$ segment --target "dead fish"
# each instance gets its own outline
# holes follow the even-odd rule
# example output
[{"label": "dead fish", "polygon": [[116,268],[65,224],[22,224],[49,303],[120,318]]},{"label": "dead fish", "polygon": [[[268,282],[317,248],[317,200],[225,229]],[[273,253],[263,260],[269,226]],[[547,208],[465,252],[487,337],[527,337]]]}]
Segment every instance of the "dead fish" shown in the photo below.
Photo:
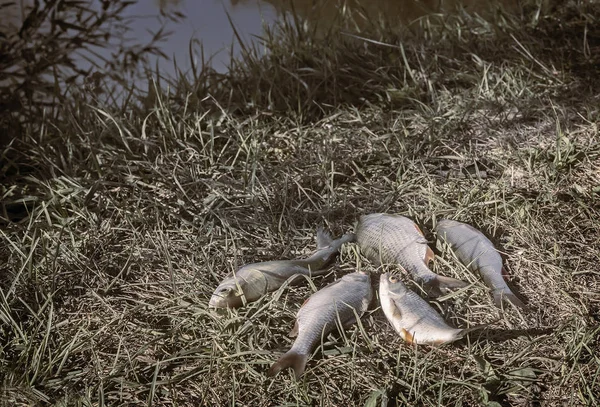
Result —
[{"label": "dead fish", "polygon": [[303,374],[307,361],[315,346],[335,328],[338,322],[345,328],[356,322],[356,316],[361,316],[367,308],[372,298],[372,294],[369,275],[361,272],[355,272],[344,276],[309,297],[298,312],[295,325],[289,335],[297,337],[291,349],[272,365],[267,374],[269,376],[274,376],[283,369],[290,367],[294,370],[297,380]]},{"label": "dead fish", "polygon": [[455,341],[462,338],[468,333],[474,330],[483,328],[485,326],[478,326],[473,328],[463,329],[454,328],[447,324],[440,314],[416,293],[406,287],[399,278],[384,272],[380,277],[379,295],[382,309],[388,320],[393,327],[407,343],[434,345],[439,345]]},{"label": "dead fish", "polygon": [[276,290],[293,275],[298,274],[314,276],[324,273],[327,266],[334,260],[343,244],[355,240],[354,234],[346,234],[336,240],[332,240],[331,235],[320,228],[317,232],[317,252],[305,259],[268,261],[246,265],[235,272],[234,276],[225,278],[216,289],[209,300],[209,306],[217,308],[238,307],[257,300],[265,294]]},{"label": "dead fish", "polygon": [[467,286],[467,283],[453,278],[438,275],[431,271],[427,265],[435,256],[418,226],[411,220],[403,216],[390,214],[376,213],[362,216],[357,227],[356,236],[357,242],[362,252],[369,260],[378,265],[383,264],[398,264],[411,274],[416,281],[423,284],[428,292],[433,295],[440,295],[440,288],[458,288]]},{"label": "dead fish", "polygon": [[478,271],[486,284],[491,288],[496,306],[501,307],[503,298],[507,300],[518,307],[525,308],[523,302],[515,296],[506,283],[503,277],[504,270],[501,256],[497,251],[491,241],[482,233],[478,230],[467,224],[452,220],[445,219],[438,222],[435,229],[437,233],[438,241],[448,243],[457,256],[459,260],[473,271]]}]

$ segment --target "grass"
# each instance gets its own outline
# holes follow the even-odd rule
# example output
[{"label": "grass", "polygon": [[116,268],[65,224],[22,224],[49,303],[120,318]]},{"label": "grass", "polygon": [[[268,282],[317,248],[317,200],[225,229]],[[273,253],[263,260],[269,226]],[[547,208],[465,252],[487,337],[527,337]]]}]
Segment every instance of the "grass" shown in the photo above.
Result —
[{"label": "grass", "polygon": [[[198,68],[194,81],[179,81],[169,95],[157,90],[138,108],[121,111],[95,102],[65,104],[62,119],[40,118],[3,150],[0,310],[1,405],[109,406],[290,405],[456,405],[519,406],[597,405],[600,392],[600,292],[598,258],[600,243],[600,154],[598,96],[599,7],[597,2],[564,3],[540,14],[528,11],[518,18],[500,13],[492,22],[468,15],[421,20],[421,31],[381,28],[357,34],[370,42],[337,33],[307,32],[286,24],[262,38],[271,52],[263,59],[250,47],[226,76]],[[287,336],[301,302],[319,287],[357,268],[371,271],[376,286],[378,272],[350,244],[330,272],[308,284],[286,287],[243,309],[218,313],[207,308],[208,297],[221,279],[245,263],[307,255],[313,250],[317,225],[326,224],[336,236],[351,229],[360,214],[377,211],[396,212],[413,217],[432,241],[433,220],[445,216],[470,222],[489,234],[503,253],[511,281],[530,306],[527,311],[496,309],[482,283],[441,247],[434,267],[437,272],[471,281],[474,285],[435,302],[450,323],[462,327],[495,321],[490,332],[441,348],[407,346],[393,331],[375,302],[360,324],[341,335],[331,335],[308,363],[307,373],[296,383],[289,372],[269,380],[264,372],[293,342]]]}]

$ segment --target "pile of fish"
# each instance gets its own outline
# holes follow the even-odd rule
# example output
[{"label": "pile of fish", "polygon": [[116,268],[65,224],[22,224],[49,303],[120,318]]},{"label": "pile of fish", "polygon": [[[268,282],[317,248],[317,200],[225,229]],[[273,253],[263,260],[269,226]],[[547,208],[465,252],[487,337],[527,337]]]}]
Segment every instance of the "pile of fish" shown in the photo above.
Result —
[{"label": "pile of fish", "polygon": [[[335,240],[321,228],[317,234],[317,252],[305,259],[271,261],[246,265],[221,282],[211,297],[209,305],[216,308],[238,307],[257,300],[267,293],[276,290],[289,280],[323,274],[336,257],[343,243],[356,242],[362,253],[375,265],[400,265],[429,296],[439,296],[445,289],[464,288],[468,283],[432,272],[427,265],[435,256],[419,227],[409,218],[393,214],[377,213],[361,216],[354,234],[346,234]],[[291,349],[272,365],[268,372],[270,377],[291,366],[297,379],[303,374],[308,358],[321,339],[335,329],[342,330],[353,324],[367,310],[372,298],[370,275],[362,272],[355,272],[346,275],[313,294],[307,299],[298,312],[295,325],[289,336],[297,337]],[[385,273],[380,275],[379,294],[381,308],[391,325],[406,342],[423,345],[438,345],[458,340],[473,330],[482,328],[458,329],[448,325],[440,314],[415,292],[405,286],[398,276]],[[525,306],[512,292],[504,280],[502,259],[490,240],[481,232],[469,225],[457,221],[444,219],[438,222],[435,228],[438,241],[449,245],[459,260],[471,270],[478,273],[491,290],[495,303],[499,308],[505,300],[520,308]]]}]

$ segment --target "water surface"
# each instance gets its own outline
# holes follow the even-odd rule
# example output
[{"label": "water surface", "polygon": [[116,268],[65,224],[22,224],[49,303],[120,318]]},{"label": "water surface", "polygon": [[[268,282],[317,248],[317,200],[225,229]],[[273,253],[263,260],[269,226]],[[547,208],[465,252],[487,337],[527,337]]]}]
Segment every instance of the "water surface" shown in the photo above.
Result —
[{"label": "water surface", "polygon": [[[163,13],[178,12],[184,17],[177,22],[168,22],[165,29],[171,34],[159,45],[168,59],[160,58],[154,61],[163,75],[174,76],[176,61],[178,69],[185,72],[192,68],[191,57],[198,65],[202,59],[201,47],[197,44],[202,44],[205,57],[213,56],[211,64],[218,71],[226,71],[231,57],[239,55],[239,46],[234,45],[236,38],[232,24],[245,42],[249,42],[260,36],[265,24],[273,24],[283,15],[292,11],[324,30],[339,22],[339,10],[353,17],[354,28],[360,30],[377,20],[384,19],[389,24],[408,24],[427,14],[455,12],[463,7],[471,13],[487,14],[494,11],[498,3],[476,0],[391,0],[141,0],[126,9],[126,17],[132,17],[130,36],[137,41],[148,42],[165,21]],[[18,30],[29,9],[34,0],[23,0],[19,2],[0,0],[0,4],[14,4],[3,8],[3,17],[0,21],[0,30]],[[499,0],[505,9],[516,10],[518,0]],[[108,47],[105,56],[112,51]]]}]

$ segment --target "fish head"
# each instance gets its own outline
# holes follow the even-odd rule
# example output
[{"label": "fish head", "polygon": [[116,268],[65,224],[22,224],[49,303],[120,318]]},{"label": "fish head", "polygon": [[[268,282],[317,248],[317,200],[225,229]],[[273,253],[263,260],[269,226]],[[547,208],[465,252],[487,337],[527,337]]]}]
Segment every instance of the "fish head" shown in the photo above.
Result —
[{"label": "fish head", "polygon": [[241,307],[243,304],[243,292],[242,290],[235,281],[224,281],[214,291],[209,301],[209,306],[216,308],[232,308]]},{"label": "fish head", "polygon": [[381,274],[380,279],[380,291],[388,292],[392,294],[401,295],[407,292],[407,288],[399,277],[399,276],[392,274],[386,272],[386,273]]}]

